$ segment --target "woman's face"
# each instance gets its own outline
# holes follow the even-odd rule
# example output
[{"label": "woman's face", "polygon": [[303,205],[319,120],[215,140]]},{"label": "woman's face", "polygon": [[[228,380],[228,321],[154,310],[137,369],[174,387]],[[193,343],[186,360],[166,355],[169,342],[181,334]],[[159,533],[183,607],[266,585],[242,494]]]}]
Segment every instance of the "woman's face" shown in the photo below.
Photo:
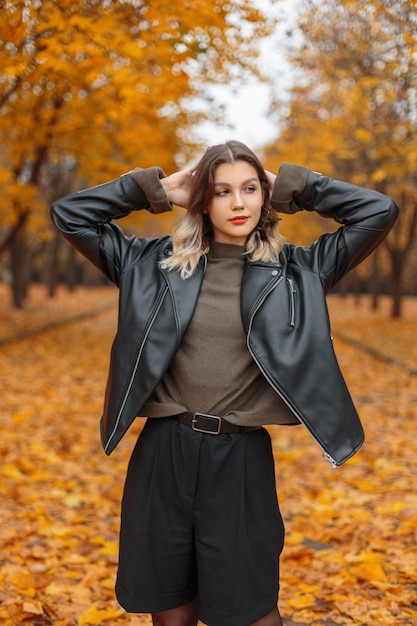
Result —
[{"label": "woman's face", "polygon": [[216,167],[214,174],[214,188],[213,195],[207,211],[213,228],[214,241],[239,245],[245,245],[247,238],[257,225],[260,218],[263,201],[263,193],[258,175],[254,167],[245,161],[237,161],[233,163],[225,163]]}]

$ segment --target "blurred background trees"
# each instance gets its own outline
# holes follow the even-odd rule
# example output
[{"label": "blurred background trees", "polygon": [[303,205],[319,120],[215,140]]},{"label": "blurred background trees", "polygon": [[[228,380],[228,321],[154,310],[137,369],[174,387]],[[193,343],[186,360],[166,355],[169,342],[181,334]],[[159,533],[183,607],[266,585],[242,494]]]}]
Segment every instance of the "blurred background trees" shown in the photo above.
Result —
[{"label": "blurred background trees", "polygon": [[[194,96],[203,96],[208,83],[227,81],[236,68],[244,75],[258,72],[254,62],[257,55],[254,39],[268,35],[273,25],[249,0],[216,0],[208,3],[203,0],[189,0],[183,3],[160,0],[76,0],[27,0],[23,2],[3,2],[0,13],[0,178],[2,193],[0,208],[0,252],[8,253],[7,273],[12,285],[15,306],[22,306],[29,279],[34,271],[49,273],[50,291],[55,278],[60,240],[51,234],[48,207],[53,199],[81,186],[103,182],[139,164],[143,167],[158,164],[169,171],[190,157],[195,141],[191,130],[201,116],[188,105]],[[46,256],[49,260],[49,270],[45,265]]]},{"label": "blurred background trees", "polygon": [[[289,103],[275,103],[283,118],[281,136],[266,148],[266,154],[272,166],[283,160],[308,164],[313,169],[391,195],[401,207],[400,219],[382,246],[353,276],[366,281],[368,290],[376,296],[382,288],[389,288],[393,298],[393,316],[400,316],[401,294],[408,284],[416,293],[415,270],[405,272],[416,239],[417,211],[417,14],[415,1],[391,0],[328,0],[303,2],[298,22],[302,42],[291,53],[294,81]],[[313,220],[310,233],[317,232],[318,222]]]},{"label": "blurred background trees", "polygon": [[[207,101],[207,87],[259,75],[258,46],[278,25],[257,0],[188,0],[184,3],[162,0],[57,0],[27,0],[2,3],[0,11],[0,176],[2,194],[0,202],[0,280],[11,282],[15,306],[22,306],[30,280],[44,281],[53,296],[57,281],[64,279],[71,287],[80,282],[97,280],[97,274],[67,247],[49,224],[50,201],[71,191],[108,180],[135,166],[161,165],[168,173],[200,154],[202,142],[195,130],[204,118],[222,121],[222,110]],[[417,97],[416,0],[297,0],[297,28],[279,41],[280,48],[286,47],[292,68],[291,86],[285,90],[275,83],[275,92],[283,95],[271,103],[271,115],[279,120],[279,135],[261,149],[267,166],[275,169],[282,160],[302,163],[321,172],[393,195],[401,209],[400,219],[382,247],[345,282],[343,288],[373,293],[375,307],[381,292],[393,294],[393,315],[400,316],[402,294],[415,294],[417,287],[415,274],[417,213],[416,149]],[[331,224],[303,215],[284,220],[282,230],[295,243],[308,243]],[[126,219],[125,228],[152,236],[170,230],[178,214],[149,219],[139,214]],[[291,0],[274,0],[279,5]]]}]

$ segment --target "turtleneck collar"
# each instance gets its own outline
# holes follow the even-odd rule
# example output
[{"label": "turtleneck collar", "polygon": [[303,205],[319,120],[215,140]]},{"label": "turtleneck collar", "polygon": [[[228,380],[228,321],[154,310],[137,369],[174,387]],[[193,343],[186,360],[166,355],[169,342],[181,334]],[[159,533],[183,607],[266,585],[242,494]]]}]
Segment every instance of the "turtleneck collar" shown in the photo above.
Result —
[{"label": "turtleneck collar", "polygon": [[209,257],[217,259],[224,258],[230,259],[233,258],[244,258],[245,246],[227,243],[217,242],[213,241],[210,246],[210,250],[208,254]]}]

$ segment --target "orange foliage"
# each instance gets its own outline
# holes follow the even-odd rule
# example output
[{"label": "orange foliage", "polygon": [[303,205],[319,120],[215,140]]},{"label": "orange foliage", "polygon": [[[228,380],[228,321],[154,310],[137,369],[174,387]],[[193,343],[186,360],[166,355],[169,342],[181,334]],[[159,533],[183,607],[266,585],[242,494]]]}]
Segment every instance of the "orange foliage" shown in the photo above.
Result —
[{"label": "orange foliage", "polygon": [[[375,189],[393,197],[401,208],[399,220],[382,247],[390,253],[378,258],[385,274],[390,273],[395,291],[405,269],[406,257],[417,235],[416,133],[415,96],[417,88],[417,38],[415,2],[396,0],[386,2],[363,0],[321,0],[301,3],[301,10],[298,14],[299,42],[291,57],[295,77],[288,101],[284,103],[280,136],[265,149],[270,168],[274,169],[281,160],[301,163],[330,176]],[[300,237],[290,232],[291,240],[298,241],[307,233],[304,219],[291,225],[299,228]],[[371,274],[374,268],[370,262],[360,267],[360,274]]]},{"label": "orange foliage", "polygon": [[187,150],[196,140],[189,132],[189,126],[203,116],[217,117],[214,108],[190,106],[190,100],[199,94],[204,101],[207,83],[226,81],[238,66],[241,78],[259,71],[254,62],[259,52],[254,41],[270,32],[274,24],[249,0],[217,0],[213,3],[197,0],[176,3],[159,0],[144,2],[77,0],[11,2],[6,0],[0,12],[0,179],[3,200],[0,215],[3,226],[13,226],[23,214],[29,213],[32,233],[42,228],[47,210],[36,200],[49,194],[47,170],[51,163],[63,163],[67,169],[78,167],[84,180],[91,185],[112,178],[137,165],[144,167],[157,164],[163,167],[173,167],[179,152],[187,159]]},{"label": "orange foliage", "polygon": [[[126,615],[115,602],[113,587],[116,568],[120,497],[128,458],[142,423],[138,421],[109,459],[100,448],[98,428],[110,346],[116,323],[116,308],[1,347],[0,372],[2,383],[2,422],[0,482],[0,622],[5,625],[78,626],[151,624],[149,617]],[[373,313],[363,303],[359,309],[349,300],[330,299],[337,354],[364,422],[367,439],[361,451],[343,467],[334,470],[321,458],[320,451],[303,428],[271,427],[276,462],[278,491],[287,529],[286,546],[283,553],[280,604],[286,626],[301,624],[315,625],[408,626],[417,625],[416,565],[415,548],[417,540],[417,498],[414,487],[417,475],[417,448],[415,428],[416,385],[409,367],[417,368],[414,326],[417,313],[417,301],[408,300],[403,320],[391,321],[385,311]],[[79,313],[111,304],[115,290],[77,290],[71,297],[61,291],[56,302],[46,302],[40,288],[32,290],[27,309],[16,323],[4,297],[0,304],[2,336],[15,334],[29,322],[32,329]],[[378,350],[405,363],[391,364],[338,337],[342,333]]]}]

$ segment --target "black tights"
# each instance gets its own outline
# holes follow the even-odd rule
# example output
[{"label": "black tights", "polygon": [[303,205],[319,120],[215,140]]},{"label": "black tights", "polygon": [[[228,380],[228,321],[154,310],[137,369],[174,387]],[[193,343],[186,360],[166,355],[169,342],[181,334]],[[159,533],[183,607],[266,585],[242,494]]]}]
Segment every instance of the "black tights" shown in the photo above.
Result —
[{"label": "black tights", "polygon": [[[197,601],[192,601],[191,603],[169,610],[158,612],[152,614],[152,621],[154,626],[197,626],[198,622],[197,611]],[[252,626],[283,626],[281,618],[277,609],[275,609],[259,620],[253,623]]]}]

